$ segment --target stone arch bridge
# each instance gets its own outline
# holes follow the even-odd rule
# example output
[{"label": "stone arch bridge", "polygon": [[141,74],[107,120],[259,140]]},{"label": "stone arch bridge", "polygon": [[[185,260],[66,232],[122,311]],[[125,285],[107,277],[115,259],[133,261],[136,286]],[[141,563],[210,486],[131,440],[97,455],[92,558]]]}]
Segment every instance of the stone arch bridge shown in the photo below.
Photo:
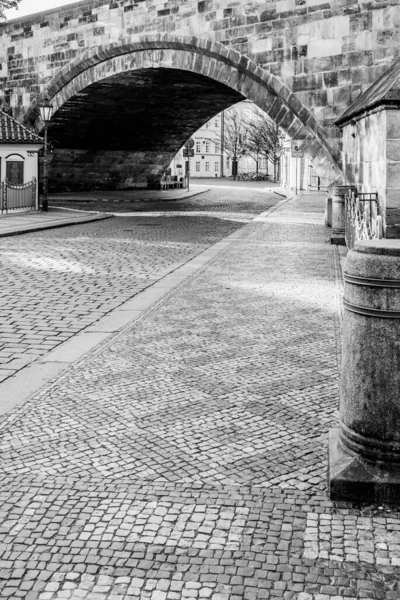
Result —
[{"label": "stone arch bridge", "polygon": [[2,108],[26,124],[39,130],[38,101],[46,94],[50,95],[56,110],[49,129],[49,138],[54,144],[51,181],[60,189],[111,188],[135,185],[158,177],[187,138],[215,114],[245,98],[250,98],[294,138],[303,140],[303,148],[327,183],[343,181],[341,161],[341,134],[335,123],[352,102],[395,62],[400,54],[400,8],[398,0],[274,0],[239,2],[228,0],[85,0],[78,3],[10,21],[0,26],[0,97]]}]

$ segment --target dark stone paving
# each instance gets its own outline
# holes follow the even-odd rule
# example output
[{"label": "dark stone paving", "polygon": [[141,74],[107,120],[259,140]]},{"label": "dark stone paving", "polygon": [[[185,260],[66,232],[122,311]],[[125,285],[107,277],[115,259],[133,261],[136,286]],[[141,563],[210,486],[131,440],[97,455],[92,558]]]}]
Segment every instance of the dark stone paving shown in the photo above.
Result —
[{"label": "dark stone paving", "polygon": [[315,196],[288,203],[266,218],[248,224],[237,241],[145,316],[82,359],[54,383],[11,412],[1,425],[0,558],[0,597],[52,600],[64,598],[103,600],[207,598],[214,600],[256,600],[269,597],[290,600],[399,599],[400,513],[394,508],[330,502],[326,496],[327,431],[335,422],[338,399],[339,267],[337,249],[329,245],[321,210]]},{"label": "dark stone paving", "polygon": [[[136,190],[128,191],[94,192],[52,195],[51,200],[52,205],[57,206],[82,210],[99,211],[116,213],[125,212],[161,211],[165,213],[171,211],[189,212],[194,211],[198,213],[204,210],[211,212],[234,213],[245,218],[249,213],[256,214],[267,209],[270,204],[283,198],[275,193],[266,192],[266,188],[277,188],[278,191],[282,192],[276,184],[268,182],[235,182],[231,180],[211,180],[211,187],[209,192],[182,199],[177,196],[187,193],[179,190],[159,191],[142,191]],[[209,181],[198,179],[195,185],[190,187],[190,193],[195,193],[199,189],[206,189]]]}]

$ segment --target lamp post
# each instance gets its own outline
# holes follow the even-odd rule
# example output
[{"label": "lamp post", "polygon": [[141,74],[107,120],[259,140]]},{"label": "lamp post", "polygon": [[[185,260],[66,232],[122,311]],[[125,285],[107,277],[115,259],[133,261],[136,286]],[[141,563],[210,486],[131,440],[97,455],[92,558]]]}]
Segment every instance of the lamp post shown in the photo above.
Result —
[{"label": "lamp post", "polygon": [[51,119],[53,112],[53,108],[48,99],[46,99],[39,107],[41,119],[44,125],[44,148],[43,171],[43,192],[42,207],[42,211],[47,212],[48,210],[48,170],[47,147],[47,135],[49,123]]},{"label": "lamp post", "polygon": [[221,170],[221,178],[225,177],[224,170],[224,139],[225,133],[224,129],[225,125],[225,111],[222,111],[221,116]]}]

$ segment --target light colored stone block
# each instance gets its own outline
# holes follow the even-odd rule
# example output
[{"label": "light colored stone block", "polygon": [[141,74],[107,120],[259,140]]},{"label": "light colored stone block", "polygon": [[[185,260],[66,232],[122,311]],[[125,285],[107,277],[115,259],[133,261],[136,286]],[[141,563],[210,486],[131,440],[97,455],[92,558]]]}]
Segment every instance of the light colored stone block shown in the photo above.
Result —
[{"label": "light colored stone block", "polygon": [[400,163],[396,162],[387,162],[387,188],[400,188]]},{"label": "light colored stone block", "polygon": [[378,21],[382,25],[382,29],[393,29],[400,26],[400,14],[398,6],[391,6],[379,11],[375,21],[373,22],[374,26]]},{"label": "light colored stone block", "polygon": [[386,135],[388,140],[395,139],[400,139],[400,110],[385,110],[386,116]]},{"label": "light colored stone block", "polygon": [[386,143],[386,157],[388,161],[395,162],[399,162],[400,160],[400,139],[395,140],[393,139],[389,139]]},{"label": "light colored stone block", "polygon": [[336,16],[325,20],[321,22],[319,27],[320,33],[320,42],[322,46],[326,42],[321,40],[338,38],[348,36],[350,32],[350,21],[348,16]]},{"label": "light colored stone block", "polygon": [[388,187],[385,192],[386,200],[386,207],[389,209],[400,208],[400,187],[398,188],[392,188]]},{"label": "light colored stone block", "polygon": [[323,44],[319,41],[311,41],[308,45],[308,58],[314,58],[330,56],[342,54],[343,42],[341,38],[325,40]]},{"label": "light colored stone block", "polygon": [[273,38],[269,37],[268,38],[264,38],[259,40],[256,40],[251,43],[251,48],[253,53],[257,54],[258,53],[268,52],[268,51],[272,50],[272,39]]},{"label": "light colored stone block", "polygon": [[294,0],[278,0],[276,3],[276,11],[277,13],[286,12],[290,11],[294,9]]},{"label": "light colored stone block", "polygon": [[107,336],[107,333],[99,332],[87,333],[81,332],[70,340],[62,344],[47,355],[40,359],[40,363],[48,363],[52,362],[67,363],[71,363],[80,358],[87,352],[91,350],[99,343],[105,340]]}]

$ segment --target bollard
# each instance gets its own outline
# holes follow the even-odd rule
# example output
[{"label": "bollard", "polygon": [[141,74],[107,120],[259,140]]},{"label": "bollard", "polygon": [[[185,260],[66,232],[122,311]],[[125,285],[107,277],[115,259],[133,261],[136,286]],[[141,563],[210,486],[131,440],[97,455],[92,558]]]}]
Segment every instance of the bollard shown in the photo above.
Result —
[{"label": "bollard", "polygon": [[343,354],[340,395],[340,428],[330,431],[329,464],[329,491],[331,499],[395,503],[400,502],[400,240],[380,240],[356,241],[354,249],[349,252],[346,260],[343,329]]},{"label": "bollard", "polygon": [[333,187],[332,194],[332,229],[331,244],[345,245],[345,196],[348,191],[355,190],[355,186],[347,185],[338,185]]},{"label": "bollard", "polygon": [[332,200],[331,196],[326,198],[325,215],[325,226],[330,227],[332,227]]}]

